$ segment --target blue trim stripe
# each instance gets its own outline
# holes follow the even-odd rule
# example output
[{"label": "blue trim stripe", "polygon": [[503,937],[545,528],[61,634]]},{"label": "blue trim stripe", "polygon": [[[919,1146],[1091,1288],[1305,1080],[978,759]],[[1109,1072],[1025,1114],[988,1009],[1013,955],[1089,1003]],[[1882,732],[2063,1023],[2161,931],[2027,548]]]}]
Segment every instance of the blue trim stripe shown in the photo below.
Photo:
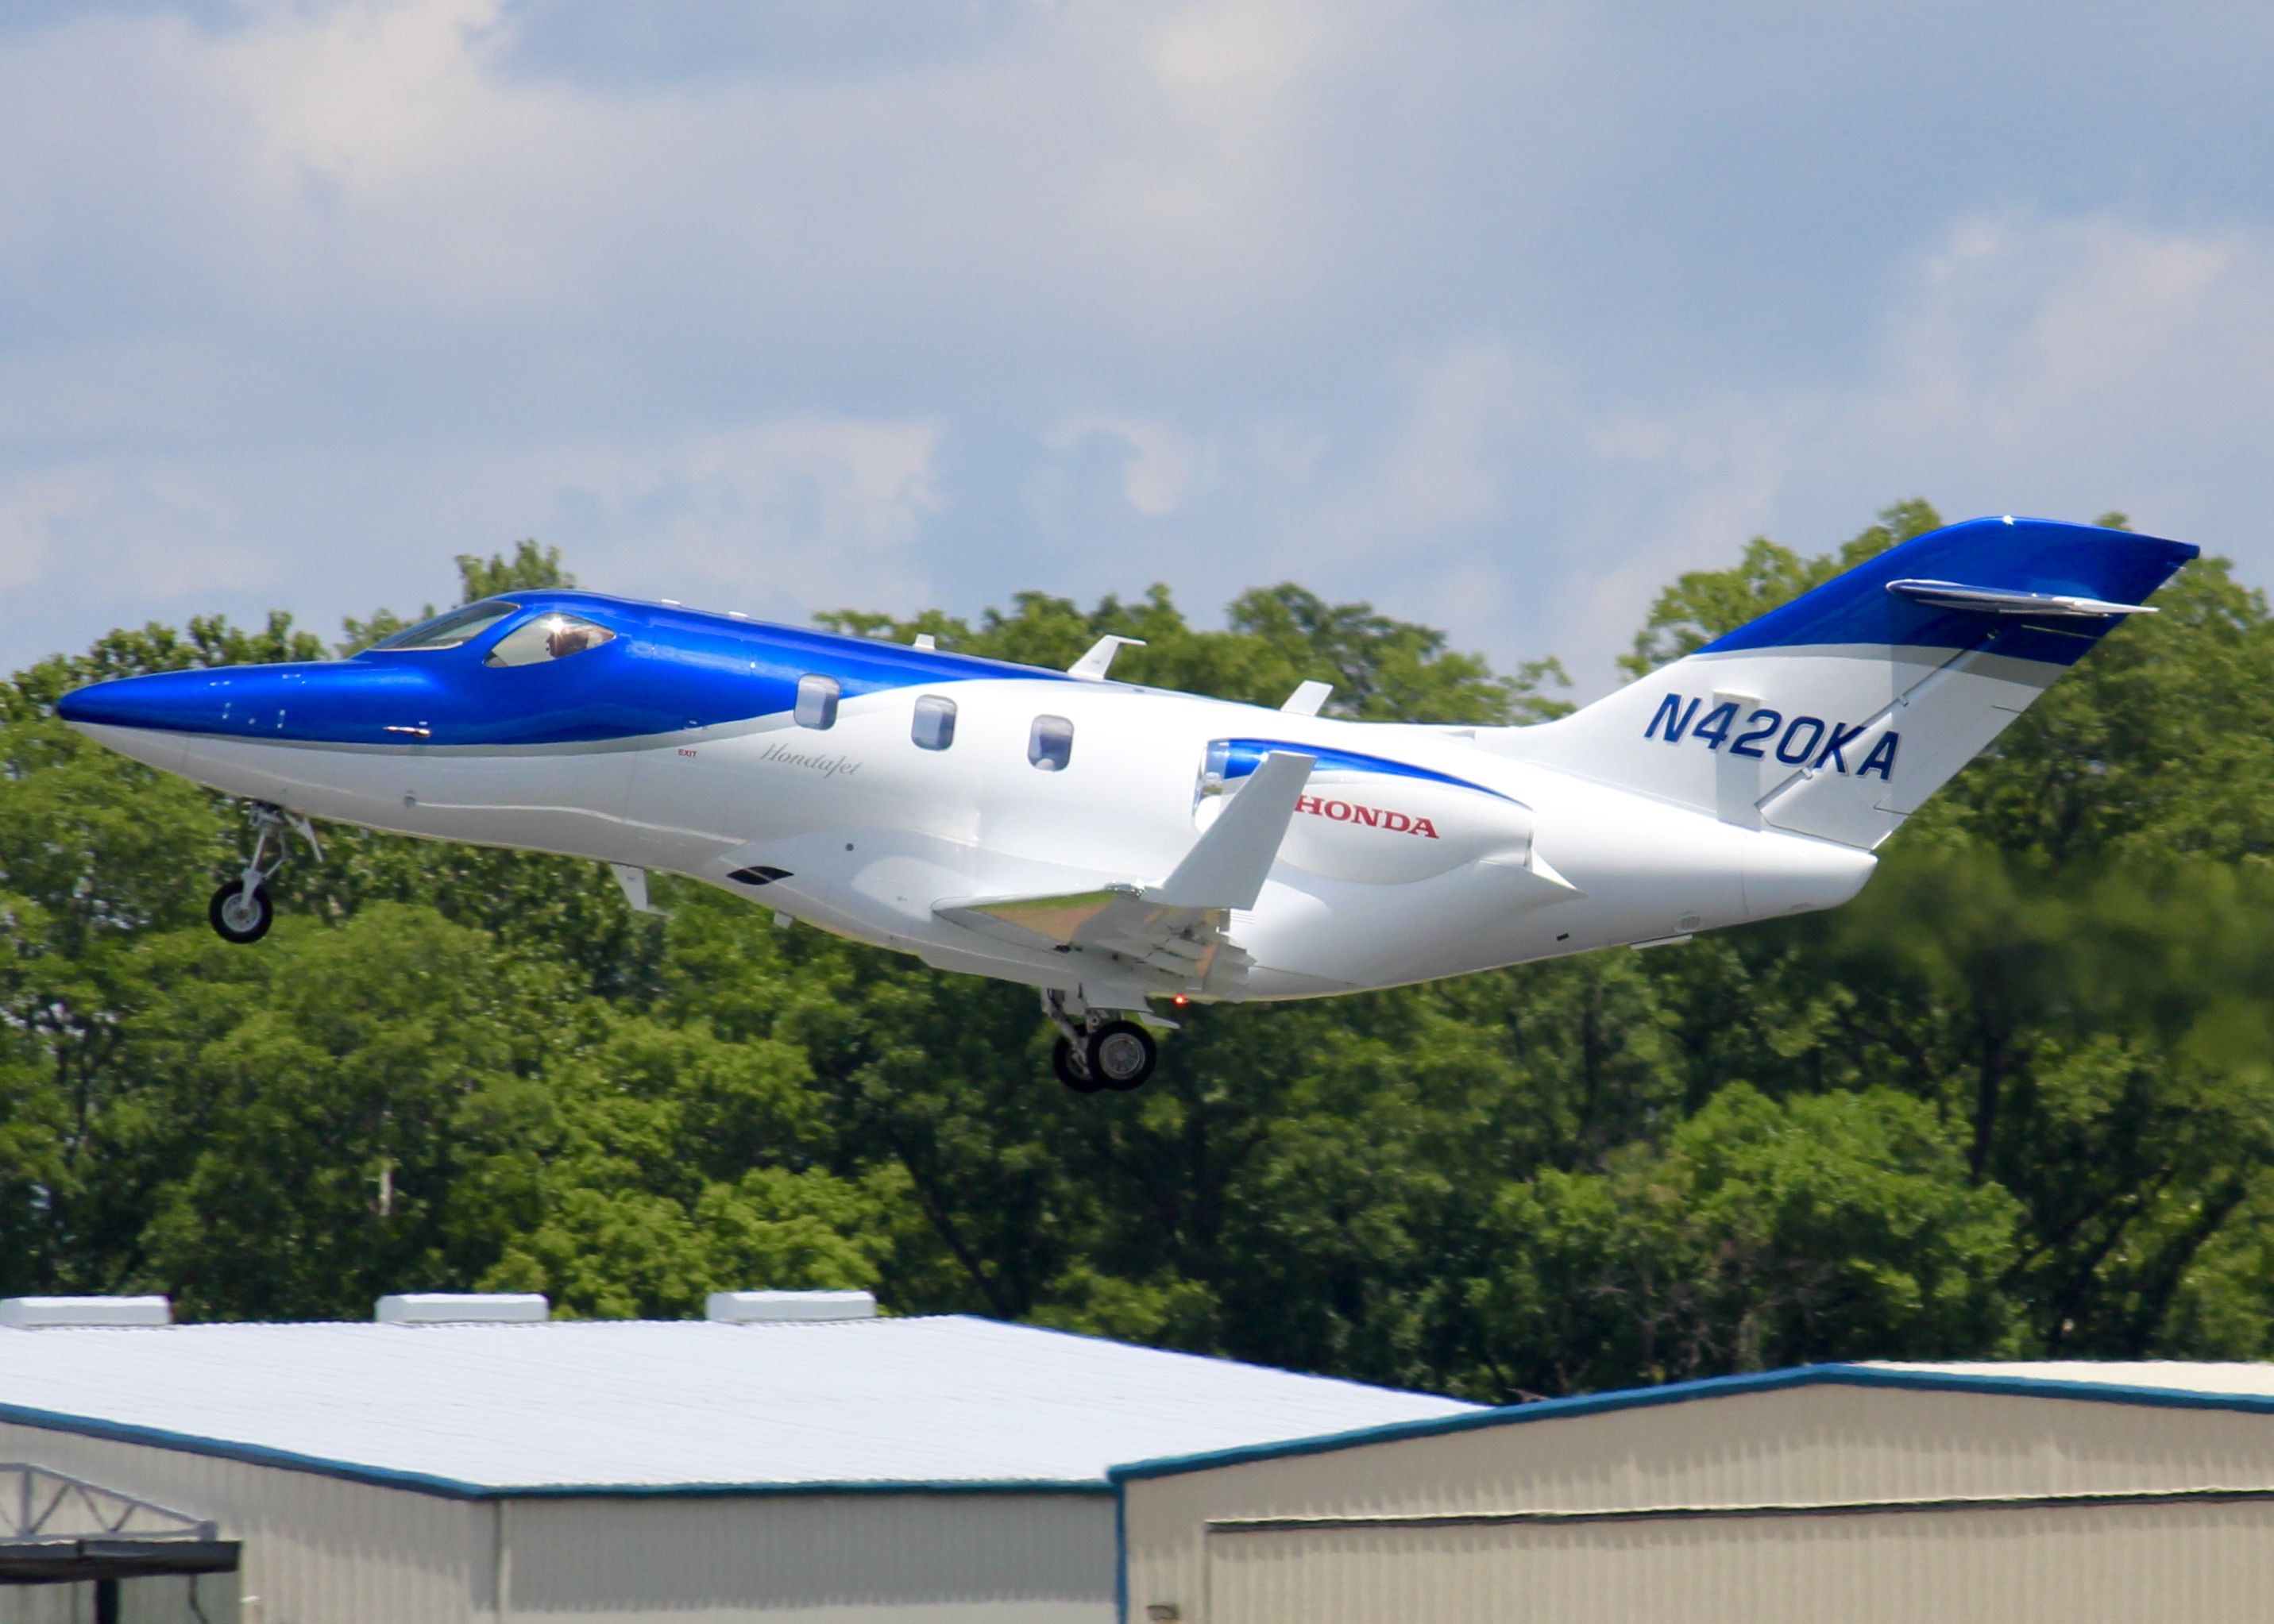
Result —
[{"label": "blue trim stripe", "polygon": [[2106,529],[2031,519],[1989,518],[1954,524],[1901,544],[1702,648],[1701,654],[1840,644],[1971,649],[2065,666],[2082,658],[2121,617],[2056,620],[1931,606],[1886,592],[1888,582],[1909,578],[2140,605],[2200,549],[2188,544]]},{"label": "blue trim stripe", "polygon": [[628,1499],[903,1494],[1109,1494],[1115,1492],[1106,1479],[1035,1480],[883,1480],[670,1484],[547,1484],[520,1485],[481,1485],[432,1474],[376,1466],[160,1428],[0,1403],[1,1422],[160,1448],[463,1500],[578,1498]]},{"label": "blue trim stripe", "polygon": [[1496,791],[1456,776],[1386,757],[1296,741],[1255,738],[1236,738],[1222,741],[1226,751],[1224,772],[1227,780],[1239,780],[1253,774],[1272,752],[1299,753],[1316,758],[1313,777],[1338,772],[1369,774],[1434,783],[1471,791],[1505,801],[1510,798]]},{"label": "blue trim stripe", "polygon": [[1881,1368],[1851,1364],[1827,1364],[1506,1406],[1449,1417],[1342,1432],[1306,1439],[1127,1463],[1110,1469],[1107,1477],[1117,1485],[1131,1481],[1494,1427],[1817,1385],[1836,1385],[2043,1398],[2274,1415],[2274,1395],[2208,1393],[2125,1384]]}]

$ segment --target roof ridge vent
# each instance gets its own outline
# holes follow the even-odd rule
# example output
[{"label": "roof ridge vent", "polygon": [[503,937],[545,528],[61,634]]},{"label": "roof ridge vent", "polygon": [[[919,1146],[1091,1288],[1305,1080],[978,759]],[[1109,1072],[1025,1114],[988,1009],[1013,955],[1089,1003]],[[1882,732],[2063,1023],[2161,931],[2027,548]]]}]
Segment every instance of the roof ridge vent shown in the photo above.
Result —
[{"label": "roof ridge vent", "polygon": [[706,1319],[713,1323],[734,1324],[834,1321],[875,1319],[877,1313],[875,1296],[868,1290],[756,1290],[712,1292],[706,1301]]},{"label": "roof ridge vent", "polygon": [[516,1324],[546,1322],[550,1317],[549,1299],[538,1293],[435,1293],[390,1294],[378,1298],[373,1317],[378,1323],[395,1325]]},{"label": "roof ridge vent", "polygon": [[31,1296],[0,1298],[0,1327],[26,1329],[79,1327],[162,1327],[171,1325],[170,1298],[155,1294],[135,1296]]}]

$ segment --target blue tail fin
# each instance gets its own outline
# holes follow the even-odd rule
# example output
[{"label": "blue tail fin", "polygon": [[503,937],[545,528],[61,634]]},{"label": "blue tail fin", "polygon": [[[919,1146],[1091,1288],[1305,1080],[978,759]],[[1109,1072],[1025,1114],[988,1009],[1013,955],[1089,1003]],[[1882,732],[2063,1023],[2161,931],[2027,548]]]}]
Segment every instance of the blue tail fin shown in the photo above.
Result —
[{"label": "blue tail fin", "polygon": [[2194,545],[2118,530],[2035,520],[1991,518],[1962,523],[1899,545],[1568,718],[1502,736],[1509,753],[1711,813],[1732,823],[1804,834],[1868,848],[1878,844],[2122,619],[2199,552]]}]

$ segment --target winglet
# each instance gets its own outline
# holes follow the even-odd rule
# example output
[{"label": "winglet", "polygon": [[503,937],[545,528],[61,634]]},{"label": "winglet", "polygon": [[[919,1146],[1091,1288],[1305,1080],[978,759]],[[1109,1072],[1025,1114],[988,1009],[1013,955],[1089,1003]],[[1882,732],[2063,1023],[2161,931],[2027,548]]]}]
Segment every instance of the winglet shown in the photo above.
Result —
[{"label": "winglet", "polygon": [[1299,684],[1280,708],[1284,713],[1304,716],[1315,716],[1334,690],[1331,684],[1316,680],[1306,680]]},{"label": "winglet", "polygon": [[1091,648],[1068,668],[1068,673],[1075,678],[1090,680],[1104,680],[1119,649],[1124,646],[1144,647],[1145,640],[1115,635],[1106,635],[1100,637]]},{"label": "winglet", "polygon": [[1316,758],[1291,752],[1270,752],[1159,888],[1145,891],[1146,903],[1164,906],[1244,909],[1253,907],[1276,855]]}]

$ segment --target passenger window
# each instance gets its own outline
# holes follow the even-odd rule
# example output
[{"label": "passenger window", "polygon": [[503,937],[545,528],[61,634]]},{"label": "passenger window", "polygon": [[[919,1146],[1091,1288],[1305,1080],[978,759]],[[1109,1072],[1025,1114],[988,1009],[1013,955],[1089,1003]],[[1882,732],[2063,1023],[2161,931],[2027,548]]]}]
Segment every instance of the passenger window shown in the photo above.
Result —
[{"label": "passenger window", "polygon": [[921,748],[930,750],[945,750],[953,741],[957,708],[954,700],[927,695],[915,700],[912,733],[914,741]]},{"label": "passenger window", "polygon": [[1069,764],[1073,741],[1073,726],[1070,720],[1062,717],[1045,715],[1035,718],[1031,729],[1028,755],[1031,764],[1045,771],[1060,771]]},{"label": "passenger window", "polygon": [[614,633],[579,617],[557,613],[538,616],[501,639],[486,658],[485,664],[493,666],[520,666],[562,658],[595,648],[614,638]]},{"label": "passenger window", "polygon": [[840,691],[840,682],[827,676],[808,674],[801,677],[797,685],[794,720],[801,726],[820,730],[832,728],[836,719]]}]

